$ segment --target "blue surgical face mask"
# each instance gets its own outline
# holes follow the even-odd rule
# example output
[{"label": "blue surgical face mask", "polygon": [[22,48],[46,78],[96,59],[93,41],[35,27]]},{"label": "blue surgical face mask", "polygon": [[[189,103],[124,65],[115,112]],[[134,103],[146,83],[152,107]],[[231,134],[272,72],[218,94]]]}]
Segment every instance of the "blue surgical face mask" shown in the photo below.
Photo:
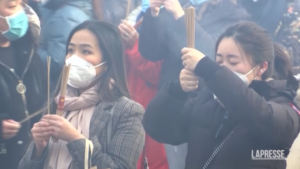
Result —
[{"label": "blue surgical face mask", "polygon": [[200,5],[205,2],[209,0],[190,0],[191,3],[195,6]]},{"label": "blue surgical face mask", "polygon": [[29,26],[28,19],[27,15],[26,15],[24,10],[21,10],[21,11],[17,13],[10,16],[5,17],[1,16],[0,17],[6,20],[6,21],[8,25],[8,30],[4,32],[2,32],[2,35],[8,39],[8,40],[13,41],[18,39],[22,37],[26,34],[27,31]]},{"label": "blue surgical face mask", "polygon": [[141,4],[142,8],[142,11],[145,12],[147,12],[145,11],[149,8],[150,4],[150,1],[148,0],[142,0],[142,6]]}]

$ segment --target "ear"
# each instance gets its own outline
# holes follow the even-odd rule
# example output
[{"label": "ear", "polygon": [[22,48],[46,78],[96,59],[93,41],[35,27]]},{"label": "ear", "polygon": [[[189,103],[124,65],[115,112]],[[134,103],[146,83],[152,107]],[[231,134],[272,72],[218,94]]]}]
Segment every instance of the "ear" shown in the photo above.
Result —
[{"label": "ear", "polygon": [[259,76],[263,76],[262,75],[268,68],[268,62],[264,62],[261,66],[259,71],[258,74]]}]

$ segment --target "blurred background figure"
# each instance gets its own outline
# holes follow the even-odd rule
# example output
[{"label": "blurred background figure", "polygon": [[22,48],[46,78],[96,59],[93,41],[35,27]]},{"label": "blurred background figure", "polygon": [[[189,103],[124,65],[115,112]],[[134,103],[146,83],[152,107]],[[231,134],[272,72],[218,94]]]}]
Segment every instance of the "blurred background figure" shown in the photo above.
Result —
[{"label": "blurred background figure", "polygon": [[[105,21],[115,25],[119,25],[122,19],[125,19],[126,17],[127,8],[128,0],[92,0],[93,2],[95,13],[95,15],[96,19]],[[139,6],[141,2],[141,0],[131,0],[130,3],[130,10],[129,12]]]},{"label": "blurred background figure", "polygon": [[39,44],[38,52],[42,59],[45,66],[48,55],[51,57],[51,81],[53,85],[57,85],[56,84],[65,61],[65,56],[67,39],[72,29],[81,23],[85,21],[93,18],[93,13],[91,0],[40,0],[41,5],[39,9],[42,16],[41,20],[42,26],[40,40],[40,46]]},{"label": "blurred background figure", "polygon": [[38,16],[40,18],[41,18],[41,14],[39,8],[39,4],[40,0],[26,0],[28,1],[28,5],[33,9]]},{"label": "blurred background figure", "polygon": [[[235,3],[235,1],[229,0],[149,0],[150,7],[145,12],[140,32],[139,49],[142,56],[147,60],[155,62],[163,60],[160,76],[159,84],[159,88],[164,85],[167,81],[174,80],[178,80],[180,72],[182,68],[181,53],[181,49],[187,45],[186,36],[186,30],[184,12],[183,8],[190,6],[194,6],[196,9],[196,37],[195,48],[201,51],[205,54],[214,58],[215,41],[224,30],[230,26],[248,18],[247,12],[243,9],[238,7]],[[187,151],[187,146],[184,144],[176,147],[169,145],[165,145],[169,166],[170,169],[180,169],[184,168]],[[199,84],[200,87],[203,84]]]},{"label": "blurred background figure", "polygon": [[42,108],[45,103],[46,97],[46,72],[44,75],[43,72],[42,61],[35,51],[36,50],[37,40],[40,30],[40,24],[39,19],[33,10],[21,0],[0,0],[0,74],[0,139],[0,168],[11,169],[16,169],[31,140],[30,130],[35,122],[39,120],[41,116],[37,116],[21,124],[19,122]]},{"label": "blurred background figure", "polygon": [[299,42],[300,36],[300,9],[298,0],[238,0],[239,4],[243,6],[251,16],[251,20],[255,22],[261,26],[268,31],[273,40],[281,44],[285,49],[285,50],[289,55],[290,59],[293,64],[294,73],[299,75],[300,71],[300,40]]},{"label": "blurred background figure", "polygon": [[[135,9],[128,17],[128,21],[122,21],[119,27],[124,46],[126,50],[125,57],[127,72],[128,87],[132,99],[143,105],[144,108],[146,108],[151,99],[156,95],[158,87],[158,83],[161,66],[162,61],[152,62],[147,60],[142,57],[138,50],[138,43],[139,33],[138,31],[141,23],[142,23],[144,11],[149,7],[149,0],[143,0],[142,5]],[[150,136],[146,135],[145,141],[145,145],[142,153],[137,164],[137,169],[147,169],[146,162],[148,162],[149,169],[168,169],[168,163],[164,146],[164,144],[159,143],[151,138]]]}]

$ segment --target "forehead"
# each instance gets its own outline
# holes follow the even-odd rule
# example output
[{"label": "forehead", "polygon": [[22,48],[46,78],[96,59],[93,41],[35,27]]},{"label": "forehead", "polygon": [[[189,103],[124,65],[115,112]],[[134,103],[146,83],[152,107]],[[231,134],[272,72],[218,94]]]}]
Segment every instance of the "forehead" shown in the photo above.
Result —
[{"label": "forehead", "polygon": [[0,0],[0,15],[4,17],[12,15],[17,12],[21,10],[22,8],[22,0]]},{"label": "forehead", "polygon": [[241,57],[244,55],[242,48],[235,42],[233,38],[224,38],[224,40],[223,38],[219,44],[217,52],[218,54],[227,55],[235,55]]},{"label": "forehead", "polygon": [[75,33],[72,37],[70,42],[76,45],[81,44],[88,44],[94,47],[97,47],[98,46],[98,42],[96,36],[90,31],[86,29],[82,30],[80,30]]}]

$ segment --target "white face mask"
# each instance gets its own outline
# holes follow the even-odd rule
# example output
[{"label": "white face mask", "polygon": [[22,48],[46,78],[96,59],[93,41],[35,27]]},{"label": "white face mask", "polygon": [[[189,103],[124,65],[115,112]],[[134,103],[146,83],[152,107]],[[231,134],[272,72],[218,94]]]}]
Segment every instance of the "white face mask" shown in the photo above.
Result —
[{"label": "white face mask", "polygon": [[72,56],[66,60],[66,65],[71,65],[70,70],[68,81],[68,85],[78,89],[82,89],[87,87],[91,85],[91,83],[95,80],[96,76],[96,69],[94,68],[101,66],[107,62],[103,62],[96,66],[95,66],[87,61],[75,55],[74,55]]},{"label": "white face mask", "polygon": [[[249,85],[249,79],[247,77],[249,74],[253,72],[253,70],[257,67],[255,67],[247,73],[246,74],[242,74],[234,71],[231,71],[236,74],[239,78],[242,78],[240,79],[248,85]],[[221,103],[218,99],[216,95],[214,93],[213,95],[214,99],[219,101]]]},{"label": "white face mask", "polygon": [[[253,72],[253,70],[257,67],[255,67],[247,73],[245,74],[243,74],[233,71],[237,76],[241,78],[241,80],[243,80],[248,86],[250,84],[249,79],[247,77],[249,74]],[[257,77],[253,78],[256,79],[256,78]]]}]

